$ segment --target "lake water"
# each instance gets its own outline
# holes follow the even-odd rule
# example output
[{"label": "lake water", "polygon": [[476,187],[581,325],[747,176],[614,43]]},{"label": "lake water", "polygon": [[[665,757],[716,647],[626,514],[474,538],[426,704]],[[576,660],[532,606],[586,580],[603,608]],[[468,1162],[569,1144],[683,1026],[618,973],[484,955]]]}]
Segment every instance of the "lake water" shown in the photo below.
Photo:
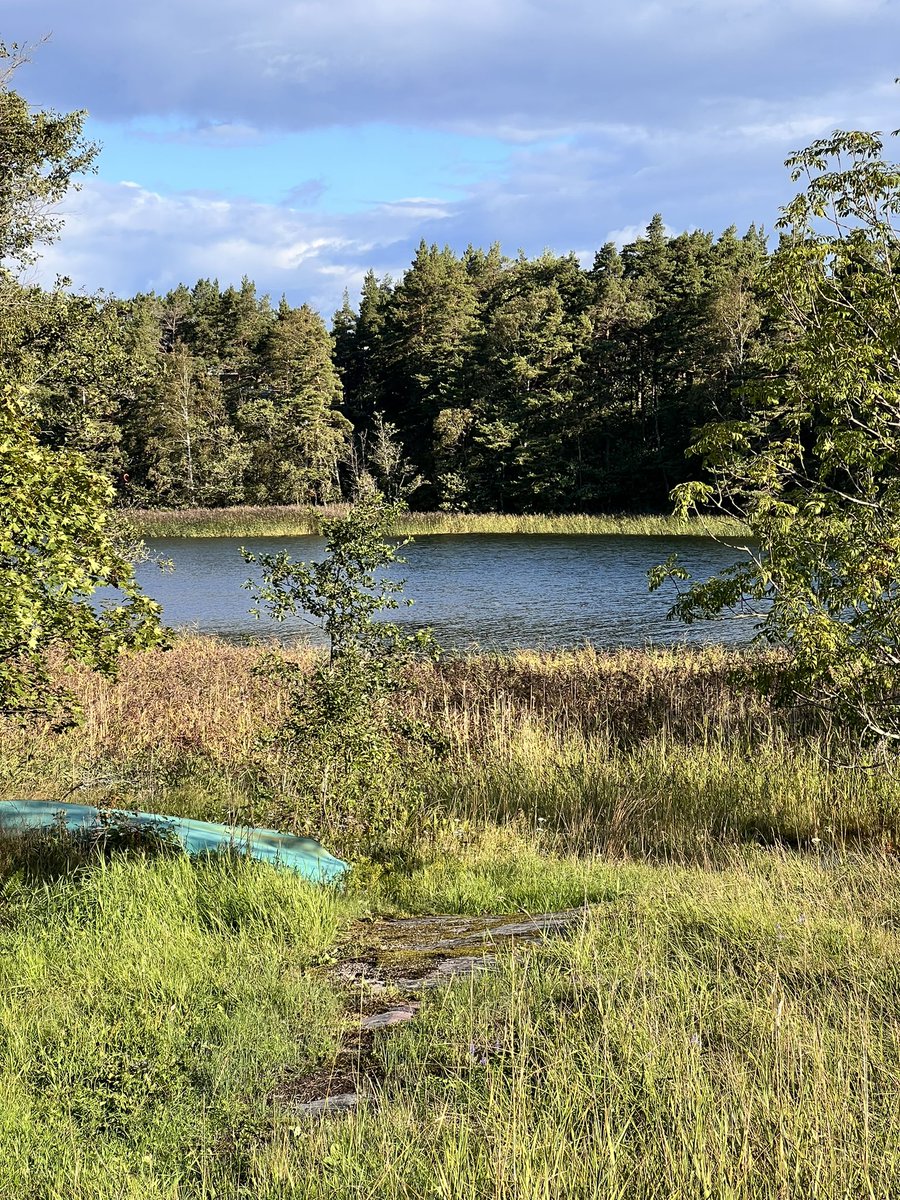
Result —
[{"label": "lake water", "polygon": [[[669,588],[649,594],[646,571],[675,551],[694,576],[704,578],[737,559],[738,553],[709,539],[625,536],[481,535],[421,536],[403,550],[406,563],[391,573],[406,580],[405,595],[415,598],[414,607],[401,607],[387,618],[410,627],[430,625],[443,645],[456,649],[555,648],[591,644],[608,647],[682,642],[745,642],[753,635],[753,621],[729,620],[684,625],[665,619],[674,596]],[[277,623],[249,615],[252,598],[240,585],[251,573],[238,552],[242,544],[255,551],[287,550],[295,559],[319,557],[323,539],[309,536],[289,538],[222,538],[150,539],[147,544],[153,553],[173,561],[176,570],[168,574],[147,563],[137,571],[144,590],[162,603],[165,623],[241,641],[256,637],[307,635],[314,643],[322,638],[299,618]]]}]

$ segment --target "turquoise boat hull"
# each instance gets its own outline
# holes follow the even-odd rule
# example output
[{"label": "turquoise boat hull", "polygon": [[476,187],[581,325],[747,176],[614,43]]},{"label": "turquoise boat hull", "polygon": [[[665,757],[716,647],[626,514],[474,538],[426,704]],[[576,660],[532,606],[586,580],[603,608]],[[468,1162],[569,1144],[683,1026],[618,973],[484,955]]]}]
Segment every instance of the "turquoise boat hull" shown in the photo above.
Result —
[{"label": "turquoise boat hull", "polygon": [[134,829],[145,829],[167,838],[175,838],[189,855],[210,855],[232,851],[293,871],[316,883],[332,883],[340,879],[349,868],[348,864],[334,857],[313,839],[297,837],[269,829],[224,825],[165,815],[110,809],[99,809],[93,806],[49,801],[12,800],[0,802],[0,834],[23,834],[63,827],[75,835],[96,836],[110,821]]}]

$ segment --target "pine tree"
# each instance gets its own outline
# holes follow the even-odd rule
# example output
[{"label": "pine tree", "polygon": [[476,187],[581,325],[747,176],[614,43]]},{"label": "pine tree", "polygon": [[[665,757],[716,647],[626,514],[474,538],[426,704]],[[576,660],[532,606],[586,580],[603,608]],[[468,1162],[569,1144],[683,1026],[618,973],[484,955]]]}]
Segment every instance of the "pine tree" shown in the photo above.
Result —
[{"label": "pine tree", "polygon": [[[402,429],[407,451],[421,475],[433,482],[435,474],[434,425],[439,413],[449,407],[467,407],[470,379],[471,355],[478,326],[479,299],[476,286],[464,263],[447,247],[428,246],[422,241],[412,265],[392,294],[384,332],[388,385],[383,396],[385,415]],[[424,502],[434,502],[437,498],[433,485],[421,495]]]},{"label": "pine tree", "polygon": [[246,474],[248,498],[257,503],[325,503],[340,497],[339,466],[346,456],[352,426],[339,411],[342,394],[340,379],[332,359],[332,343],[320,316],[306,305],[294,310],[283,299],[274,325],[261,346],[261,378],[258,393],[245,401],[239,412],[239,423],[252,448],[252,457]]},{"label": "pine tree", "polygon": [[524,258],[504,273],[490,300],[479,355],[482,386],[471,433],[472,471],[478,493],[493,507],[527,511],[566,506],[572,487],[572,465],[564,450],[579,365],[580,313],[568,311],[560,288],[570,289],[572,270],[581,275],[577,263],[547,254],[530,263]]}]

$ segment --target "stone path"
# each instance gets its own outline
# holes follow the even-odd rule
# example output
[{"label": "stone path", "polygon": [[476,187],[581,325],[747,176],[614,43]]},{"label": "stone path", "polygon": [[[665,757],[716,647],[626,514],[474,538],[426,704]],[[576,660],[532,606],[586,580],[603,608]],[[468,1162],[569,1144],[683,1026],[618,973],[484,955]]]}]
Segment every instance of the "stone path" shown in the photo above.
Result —
[{"label": "stone path", "polygon": [[375,1037],[414,1018],[421,1007],[420,993],[460,978],[493,969],[500,953],[539,943],[549,936],[565,936],[581,924],[588,909],[577,908],[515,920],[508,915],[471,917],[445,916],[386,919],[356,925],[344,946],[352,953],[330,970],[330,978],[347,992],[358,1017],[349,1027],[332,1064],[303,1076],[283,1079],[273,1098],[297,1118],[316,1118],[348,1112],[357,1107],[379,1079],[372,1049]]}]

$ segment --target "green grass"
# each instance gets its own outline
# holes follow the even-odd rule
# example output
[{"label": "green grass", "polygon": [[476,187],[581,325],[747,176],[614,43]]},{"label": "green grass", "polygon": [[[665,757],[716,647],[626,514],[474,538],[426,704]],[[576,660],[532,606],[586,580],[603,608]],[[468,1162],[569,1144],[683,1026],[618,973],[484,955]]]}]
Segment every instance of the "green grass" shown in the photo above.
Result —
[{"label": "green grass", "polygon": [[554,847],[602,852],[606,855],[703,862],[715,860],[723,849],[747,843],[777,844],[794,848],[852,845],[891,850],[900,843],[900,772],[891,763],[875,769],[852,768],[823,760],[824,745],[816,739],[789,739],[776,732],[749,744],[682,742],[662,734],[631,745],[620,745],[607,734],[559,737],[543,728],[526,728],[476,751],[459,750],[450,770],[439,765],[429,777],[429,799],[434,807],[476,827],[516,822],[552,838]]},{"label": "green grass", "polygon": [[[600,853],[615,859],[714,863],[741,845],[771,845],[803,850],[854,848],[892,853],[900,843],[900,767],[893,762],[866,770],[823,759],[827,748],[815,738],[792,740],[777,732],[748,743],[684,742],[663,734],[622,746],[606,733],[556,735],[541,726],[519,728],[484,744],[452,743],[447,757],[422,766],[401,824],[389,827],[380,843],[358,829],[366,809],[346,802],[336,776],[328,793],[312,802],[283,759],[270,749],[262,762],[218,766],[201,755],[186,755],[181,763],[144,751],[132,759],[85,762],[40,750],[32,757],[9,755],[0,766],[0,796],[48,798],[66,795],[73,779],[87,781],[76,793],[80,801],[179,814],[200,819],[291,827],[320,838],[338,856],[357,858],[362,849],[378,857],[397,855],[406,862],[439,851],[452,853],[460,842],[484,828],[513,826],[535,836],[552,853]],[[399,776],[389,784],[394,794],[403,795],[409,783]]]},{"label": "green grass", "polygon": [[[30,1200],[284,1200],[288,1197],[405,1200],[710,1197],[843,1199],[896,1195],[900,1179],[895,1107],[900,1081],[900,868],[888,857],[743,850],[714,870],[546,855],[532,836],[497,828],[410,872],[390,874],[343,899],[257,864],[225,862],[194,866],[182,859],[115,859],[48,882],[7,871],[0,929],[0,1194]],[[502,960],[499,971],[431,992],[412,1024],[375,1042],[385,1081],[358,1113],[328,1123],[302,1121],[272,1098],[282,1073],[329,1060],[341,1006],[314,965],[359,906],[418,911],[534,910],[585,902],[593,906],[575,935]]]},{"label": "green grass", "polygon": [[[692,536],[741,537],[747,532],[738,521],[719,516],[685,520],[673,516],[648,514],[570,515],[530,515],[411,512],[402,519],[394,532],[399,536],[454,534],[609,534],[656,536]],[[306,506],[255,507],[243,506],[220,509],[158,510],[130,510],[124,514],[133,533],[140,537],[223,537],[290,536],[320,533],[323,519],[346,512],[346,505],[317,510]]]},{"label": "green grass", "polygon": [[[900,993],[900,946],[896,926],[900,893],[897,866],[860,858],[819,863],[760,853],[719,872],[585,865],[585,892],[599,904],[576,938],[506,965],[499,975],[431,996],[414,1024],[382,1045],[387,1081],[381,1106],[344,1125],[266,1147],[255,1163],[259,1195],[409,1197],[597,1198],[814,1196],[824,1198],[895,1195],[900,1182],[896,1113],[900,1050],[895,1021]],[[304,1191],[296,1182],[328,1157],[328,1185]]]},{"label": "green grass", "polygon": [[311,965],[330,949],[349,902],[272,869],[239,861],[196,866],[179,857],[100,863],[54,881],[26,880],[7,869],[0,930],[0,1194],[20,1200],[83,1197],[205,1196],[207,1165],[239,1130],[267,1118],[267,1095],[280,1071],[307,1068],[332,1051],[340,1013],[333,992],[310,972]]}]

